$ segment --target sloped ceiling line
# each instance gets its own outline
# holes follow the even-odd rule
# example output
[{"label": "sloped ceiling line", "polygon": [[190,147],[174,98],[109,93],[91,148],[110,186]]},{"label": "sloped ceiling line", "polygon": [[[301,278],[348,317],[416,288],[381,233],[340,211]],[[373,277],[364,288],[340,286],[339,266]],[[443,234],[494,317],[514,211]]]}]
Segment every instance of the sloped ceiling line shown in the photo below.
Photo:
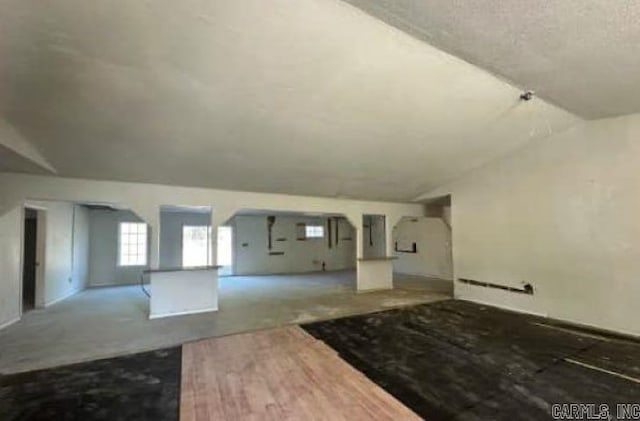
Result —
[{"label": "sloped ceiling line", "polygon": [[27,140],[7,122],[3,119],[0,119],[0,146],[1,146],[24,158],[50,173],[55,174],[57,171],[40,152],[37,147]]}]

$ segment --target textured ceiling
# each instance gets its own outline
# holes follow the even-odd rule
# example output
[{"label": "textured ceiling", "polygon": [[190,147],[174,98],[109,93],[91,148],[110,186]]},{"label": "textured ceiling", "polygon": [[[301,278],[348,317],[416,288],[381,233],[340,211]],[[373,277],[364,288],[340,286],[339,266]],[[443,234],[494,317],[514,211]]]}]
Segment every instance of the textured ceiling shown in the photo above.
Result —
[{"label": "textured ceiling", "polygon": [[579,121],[575,116],[540,99],[520,103],[518,89],[465,62],[432,47],[339,0],[180,0],[55,0],[1,0],[0,5],[0,111],[7,124],[36,147],[60,176],[147,182],[240,190],[401,201],[410,199],[526,143],[561,130]]},{"label": "textured ceiling", "polygon": [[534,90],[542,97],[584,118],[599,118],[640,112],[640,3],[636,0],[538,0],[534,1],[510,0],[345,0],[369,13],[431,44],[501,76],[523,88]]}]

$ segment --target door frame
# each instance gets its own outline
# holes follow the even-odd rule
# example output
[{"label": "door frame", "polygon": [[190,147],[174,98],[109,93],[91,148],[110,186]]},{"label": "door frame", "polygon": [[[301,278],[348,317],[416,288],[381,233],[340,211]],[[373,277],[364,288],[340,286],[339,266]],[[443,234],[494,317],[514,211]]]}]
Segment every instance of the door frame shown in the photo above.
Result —
[{"label": "door frame", "polygon": [[[47,220],[47,209],[41,206],[25,203],[22,208],[20,224],[21,242],[20,267],[23,268],[24,263],[25,243],[25,234],[24,227],[26,216],[26,210],[28,209],[36,211],[37,218],[36,241],[36,259],[35,282],[35,287],[34,308],[42,308],[45,304],[44,298],[45,284],[46,248]],[[24,274],[22,270],[21,276],[19,300],[20,318],[24,313],[23,304],[24,282]]]}]

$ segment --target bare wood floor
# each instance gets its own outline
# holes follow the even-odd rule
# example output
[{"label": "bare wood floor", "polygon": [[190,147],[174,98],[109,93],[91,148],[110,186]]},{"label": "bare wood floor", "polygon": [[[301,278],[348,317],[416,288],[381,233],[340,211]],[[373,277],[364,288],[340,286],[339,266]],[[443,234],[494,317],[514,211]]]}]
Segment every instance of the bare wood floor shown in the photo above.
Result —
[{"label": "bare wood floor", "polygon": [[329,347],[314,338],[297,326],[292,326],[193,342],[183,346],[180,415],[181,421],[228,420],[301,420],[420,420],[417,415],[344,361]]}]

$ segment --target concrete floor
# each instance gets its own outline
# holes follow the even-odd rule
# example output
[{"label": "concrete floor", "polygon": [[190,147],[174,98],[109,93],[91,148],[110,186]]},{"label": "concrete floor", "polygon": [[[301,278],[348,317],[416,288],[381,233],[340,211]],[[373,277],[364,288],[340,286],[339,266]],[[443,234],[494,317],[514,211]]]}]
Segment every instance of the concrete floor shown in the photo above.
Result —
[{"label": "concrete floor", "polygon": [[355,292],[355,271],[311,274],[220,278],[219,312],[152,320],[148,320],[148,300],[138,286],[130,286],[89,289],[50,307],[29,312],[18,322],[0,331],[0,374],[14,373],[168,347],[199,339],[292,324],[329,319],[442,300],[451,297],[452,282],[430,279],[395,275],[395,290],[360,293]]}]

